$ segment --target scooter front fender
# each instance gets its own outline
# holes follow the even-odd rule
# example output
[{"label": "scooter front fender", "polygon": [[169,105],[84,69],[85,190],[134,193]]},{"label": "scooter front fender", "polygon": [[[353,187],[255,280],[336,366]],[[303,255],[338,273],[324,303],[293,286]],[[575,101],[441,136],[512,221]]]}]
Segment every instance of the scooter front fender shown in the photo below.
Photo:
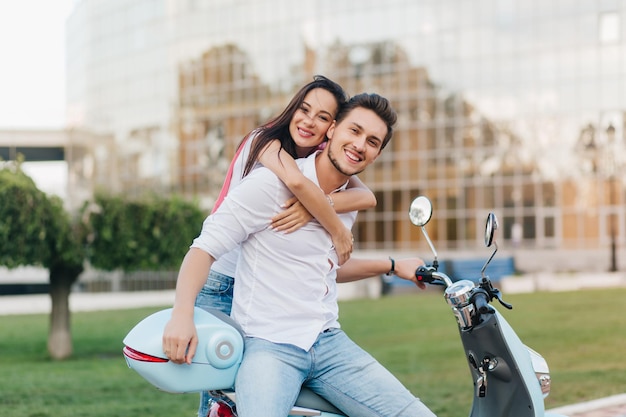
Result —
[{"label": "scooter front fender", "polygon": [[535,374],[529,352],[511,327],[501,314],[497,310],[492,314],[483,316],[483,322],[469,329],[459,329],[466,356],[475,387],[474,398],[470,417],[500,417],[505,416],[528,417],[546,417],[545,410],[540,384]]}]

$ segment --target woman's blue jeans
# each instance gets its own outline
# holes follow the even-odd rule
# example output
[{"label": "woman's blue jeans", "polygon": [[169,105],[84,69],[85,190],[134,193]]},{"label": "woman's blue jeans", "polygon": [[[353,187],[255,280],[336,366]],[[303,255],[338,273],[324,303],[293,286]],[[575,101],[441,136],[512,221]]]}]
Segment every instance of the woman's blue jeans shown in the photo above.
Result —
[{"label": "woman's blue jeans", "polygon": [[[202,308],[209,308],[218,309],[224,313],[230,315],[232,305],[234,280],[232,277],[214,271],[210,271],[209,275],[205,284],[196,299],[195,306]],[[200,402],[198,412],[198,417],[206,417],[208,413],[212,397],[206,392],[200,393]]]},{"label": "woman's blue jeans", "polygon": [[287,416],[297,397],[301,386],[307,386],[350,416],[369,417],[432,417],[436,416],[418,399],[414,396],[387,370],[370,355],[357,345],[340,329],[332,329],[320,334],[312,349],[307,352],[293,345],[275,343],[256,338],[246,338],[243,361],[236,377],[237,407],[239,417],[278,416]]}]

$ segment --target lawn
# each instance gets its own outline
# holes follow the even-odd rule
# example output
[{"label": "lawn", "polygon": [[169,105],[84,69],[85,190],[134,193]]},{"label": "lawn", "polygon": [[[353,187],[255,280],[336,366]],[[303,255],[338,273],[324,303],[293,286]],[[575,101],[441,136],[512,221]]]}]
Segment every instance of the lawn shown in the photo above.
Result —
[{"label": "lawn", "polygon": [[[133,325],[155,309],[127,310],[73,314],[72,325],[75,352],[72,359],[60,362],[50,361],[46,351],[48,320],[47,315],[5,316],[0,318],[0,416],[55,417],[152,417],[195,416],[198,398],[196,394],[170,394],[157,391],[126,366],[121,354],[122,338]],[[546,403],[549,408],[626,392],[626,361],[622,358],[626,348],[626,319],[623,310],[626,288],[557,293],[515,294],[504,298],[515,306],[511,311],[500,310],[524,342],[542,354],[550,365],[553,383],[552,393]],[[347,333],[382,362],[441,417],[456,417],[468,414],[473,388],[458,336],[455,319],[438,291],[431,290],[423,293],[391,296],[376,300],[343,301],[340,307],[342,324]]]}]

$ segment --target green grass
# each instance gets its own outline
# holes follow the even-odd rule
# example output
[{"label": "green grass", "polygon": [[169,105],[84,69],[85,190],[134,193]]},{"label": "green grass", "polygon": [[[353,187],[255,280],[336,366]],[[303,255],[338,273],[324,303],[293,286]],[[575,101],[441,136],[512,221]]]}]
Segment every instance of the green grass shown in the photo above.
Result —
[{"label": "green grass", "polygon": [[[155,309],[128,310],[72,314],[74,353],[72,359],[58,362],[48,359],[46,346],[49,319],[46,315],[0,316],[0,416],[54,417],[152,417],[195,416],[198,394],[168,394],[156,390],[126,366],[121,354],[122,338],[132,326]],[[626,362],[623,358],[626,347],[626,319],[623,310],[626,288],[577,292],[522,294],[505,297],[515,306],[512,311],[500,310],[524,342],[542,354],[550,365],[553,382],[552,392],[546,403],[549,408],[626,392]],[[341,322],[347,333],[393,372],[440,417],[468,415],[473,387],[460,343],[454,318],[439,292],[429,291],[424,293],[394,296],[376,300],[341,302]]]}]

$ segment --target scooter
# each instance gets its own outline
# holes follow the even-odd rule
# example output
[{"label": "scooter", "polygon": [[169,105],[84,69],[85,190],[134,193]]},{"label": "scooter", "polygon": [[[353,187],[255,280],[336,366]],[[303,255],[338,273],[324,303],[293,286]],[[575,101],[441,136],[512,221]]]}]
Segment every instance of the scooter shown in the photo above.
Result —
[{"label": "scooter", "polygon": [[544,400],[550,392],[551,380],[547,362],[540,354],[523,344],[510,325],[491,303],[495,299],[506,309],[512,309],[512,305],[504,302],[498,289],[494,288],[485,271],[498,249],[495,237],[498,224],[495,214],[489,213],[486,222],[484,240],[487,247],[494,246],[494,250],[483,266],[477,283],[467,279],[454,282],[451,278],[438,270],[437,252],[425,228],[432,215],[432,205],[428,197],[420,196],[413,201],[410,207],[409,216],[412,223],[420,228],[434,256],[433,264],[420,267],[416,273],[418,281],[431,284],[445,286],[444,297],[456,317],[459,332],[474,385],[473,402],[469,417],[566,417],[545,411]]},{"label": "scooter", "polygon": [[[474,385],[474,399],[469,417],[566,417],[545,412],[543,401],[550,391],[550,376],[546,361],[537,353],[523,344],[503,317],[490,303],[496,298],[505,308],[513,308],[503,301],[498,290],[492,286],[484,271],[497,251],[497,245],[494,238],[498,220],[491,212],[486,221],[485,242],[487,247],[494,245],[495,249],[481,270],[481,278],[477,284],[469,280],[453,281],[445,274],[438,271],[437,253],[424,227],[432,217],[432,204],[425,196],[419,196],[412,202],[409,212],[410,221],[421,229],[434,256],[433,264],[421,267],[416,272],[416,278],[425,283],[445,286],[444,296],[456,317]],[[170,362],[162,350],[162,332],[171,315],[172,309],[163,310],[146,317],[133,328],[124,339],[123,353],[128,366],[160,390],[176,393],[210,391],[214,398],[221,398],[212,409],[210,417],[235,417],[236,394],[233,389],[237,371],[243,356],[243,334],[236,322],[218,310],[206,310],[196,307],[194,317],[199,343],[191,365],[181,365]],[[307,388],[303,388],[289,416],[346,417],[339,409]]]}]

